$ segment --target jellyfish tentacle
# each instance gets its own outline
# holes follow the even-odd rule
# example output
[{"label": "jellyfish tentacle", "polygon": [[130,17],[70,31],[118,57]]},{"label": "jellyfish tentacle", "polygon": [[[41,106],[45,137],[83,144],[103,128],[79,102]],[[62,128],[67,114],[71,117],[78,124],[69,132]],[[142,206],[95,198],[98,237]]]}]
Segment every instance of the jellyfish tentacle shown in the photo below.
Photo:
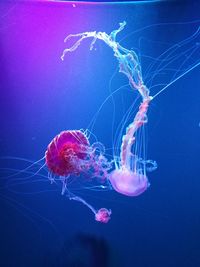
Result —
[{"label": "jellyfish tentacle", "polygon": [[139,110],[136,115],[132,123],[127,127],[126,132],[122,139],[121,150],[120,159],[121,157],[121,166],[122,168],[131,169],[131,165],[130,161],[131,151],[135,138],[134,136],[136,132],[141,126],[147,122],[147,115],[146,115],[148,108],[150,100],[150,98],[148,99],[147,97],[140,105]]},{"label": "jellyfish tentacle", "polygon": [[105,208],[101,208],[98,210],[95,209],[95,208],[82,198],[73,194],[74,195],[69,196],[70,201],[71,200],[74,200],[80,202],[84,205],[88,207],[94,214],[95,216],[95,220],[99,222],[106,223],[110,220],[111,212],[112,214],[111,210],[109,210]]}]

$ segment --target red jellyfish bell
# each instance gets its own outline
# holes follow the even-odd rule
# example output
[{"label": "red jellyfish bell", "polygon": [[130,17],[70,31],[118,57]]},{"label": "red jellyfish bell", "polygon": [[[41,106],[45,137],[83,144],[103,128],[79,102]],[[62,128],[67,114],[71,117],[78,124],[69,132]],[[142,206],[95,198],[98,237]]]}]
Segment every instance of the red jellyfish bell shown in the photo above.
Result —
[{"label": "red jellyfish bell", "polygon": [[85,159],[86,159],[87,155],[87,150],[90,144],[87,138],[83,132],[79,130],[73,130],[69,131],[64,131],[57,135],[51,142],[48,146],[45,156],[47,166],[52,173],[56,175],[62,176],[66,176],[72,174],[79,175],[81,171],[81,166],[80,162]]}]

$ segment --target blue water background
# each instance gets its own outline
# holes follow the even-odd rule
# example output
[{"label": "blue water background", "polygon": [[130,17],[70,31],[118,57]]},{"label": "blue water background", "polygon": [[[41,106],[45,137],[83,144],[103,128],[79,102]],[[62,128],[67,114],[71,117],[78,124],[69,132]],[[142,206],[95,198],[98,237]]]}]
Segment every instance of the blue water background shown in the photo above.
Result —
[{"label": "blue water background", "polygon": [[[92,212],[81,204],[69,200],[60,194],[61,190],[47,182],[24,184],[19,194],[13,193],[4,187],[6,182],[5,172],[1,171],[0,214],[0,266],[77,266],[61,264],[58,259],[67,257],[71,242],[79,233],[104,240],[109,248],[110,266],[137,267],[200,267],[200,208],[199,204],[200,188],[200,142],[200,91],[199,68],[196,68],[171,86],[153,101],[149,110],[149,121],[147,127],[147,157],[157,161],[158,169],[148,175],[151,186],[144,194],[136,198],[130,198],[120,195],[113,191],[105,192],[88,192],[80,187],[80,194],[97,208],[104,207],[111,208],[113,212],[111,221],[105,225],[95,222]],[[75,53],[67,54],[64,63],[59,59],[65,46],[63,40],[67,34],[95,30],[109,33],[125,20],[127,24],[126,28],[119,34],[119,40],[132,32],[149,25],[163,23],[175,23],[152,27],[126,37],[121,43],[125,48],[135,48],[140,58],[143,71],[161,53],[162,49],[188,37],[196,31],[198,23],[177,25],[178,22],[187,22],[199,19],[200,1],[170,1],[147,3],[100,5],[78,5],[74,8],[72,4],[45,2],[10,2],[0,3],[0,37],[1,65],[0,86],[1,90],[0,105],[0,157],[8,156],[24,158],[35,161],[43,157],[49,143],[61,130],[87,128],[93,116],[110,92],[127,83],[126,77],[118,73],[116,60],[112,52],[103,42],[97,41],[93,51],[89,50],[90,40],[85,40]],[[105,104],[97,117],[93,132],[98,140],[108,148],[112,147],[112,126],[115,130],[125,111],[138,95],[127,88],[115,96],[116,111],[110,98]],[[1,160],[1,168],[5,167],[23,169],[26,165],[23,160],[8,160]],[[84,248],[78,249],[79,245],[75,243],[73,250],[76,258],[86,258]],[[158,77],[160,83],[170,81],[172,74],[168,76]],[[195,57],[200,59],[200,53],[197,48]],[[114,72],[115,74],[110,87],[109,83]],[[179,68],[179,62],[175,62],[175,69]],[[160,89],[154,88],[153,95]],[[148,60],[144,55],[153,56]]]}]

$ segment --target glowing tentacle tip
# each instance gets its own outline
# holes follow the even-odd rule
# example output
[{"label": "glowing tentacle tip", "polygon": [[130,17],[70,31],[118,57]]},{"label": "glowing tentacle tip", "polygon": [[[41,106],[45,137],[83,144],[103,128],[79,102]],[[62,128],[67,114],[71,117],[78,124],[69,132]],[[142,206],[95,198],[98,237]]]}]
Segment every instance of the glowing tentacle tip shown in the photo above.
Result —
[{"label": "glowing tentacle tip", "polygon": [[127,169],[116,169],[110,174],[109,179],[112,185],[113,189],[119,193],[120,193],[127,196],[137,196],[143,193],[148,188],[149,184],[148,180],[146,175],[131,171]]},{"label": "glowing tentacle tip", "polygon": [[95,220],[102,223],[106,223],[110,220],[111,216],[110,218],[112,212],[110,212],[112,211],[105,208],[102,208],[98,210],[95,215]]}]

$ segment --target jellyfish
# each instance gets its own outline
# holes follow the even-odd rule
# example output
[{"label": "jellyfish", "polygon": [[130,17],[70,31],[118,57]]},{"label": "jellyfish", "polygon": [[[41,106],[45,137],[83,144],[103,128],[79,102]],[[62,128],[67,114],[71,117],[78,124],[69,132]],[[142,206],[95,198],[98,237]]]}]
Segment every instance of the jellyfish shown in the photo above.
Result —
[{"label": "jellyfish", "polygon": [[[93,31],[74,34],[69,34],[64,40],[65,43],[70,39],[75,39],[75,41],[71,47],[64,49],[61,59],[64,60],[67,53],[75,51],[81,44],[84,39],[91,38],[90,50],[92,50],[96,41],[101,40],[112,49],[114,56],[117,60],[119,65],[119,71],[127,77],[130,88],[138,92],[141,100],[138,110],[132,120],[127,127],[121,141],[120,152],[119,157],[115,157],[111,162],[115,166],[104,170],[104,181],[107,180],[111,186],[112,189],[121,194],[126,196],[133,197],[139,196],[146,191],[150,184],[147,175],[147,171],[152,171],[156,169],[157,165],[156,161],[141,158],[139,154],[135,148],[137,144],[137,132],[148,122],[148,118],[147,114],[151,101],[167,88],[188,73],[200,65],[200,61],[196,61],[195,64],[189,66],[189,68],[184,68],[185,59],[182,64],[182,73],[181,68],[177,71],[172,80],[153,96],[150,93],[150,91],[144,82],[140,63],[136,52],[131,49],[130,50],[124,47],[116,41],[117,35],[125,28],[126,23],[125,21],[119,24],[119,28],[108,34],[104,32],[99,32]],[[199,36],[199,27],[196,32],[188,38],[182,41],[162,54],[160,58],[166,54],[167,67],[171,59],[173,61],[181,56],[174,56],[173,54],[177,47],[183,47]],[[107,209],[103,208],[99,210],[100,214],[96,213],[96,219],[104,217],[99,221],[107,222],[107,218],[110,218],[111,212],[109,213]],[[198,48],[197,44],[186,50],[186,57],[188,52],[190,56]],[[102,170],[103,165],[100,165]],[[97,159],[97,166],[99,163]],[[80,201],[78,197],[76,200]]]},{"label": "jellyfish", "polygon": [[[114,160],[114,167],[112,170],[108,169],[104,174],[114,190],[119,193],[128,196],[137,196],[143,193],[149,187],[149,182],[146,173],[146,164],[145,160],[140,158],[132,153],[134,144],[136,141],[135,135],[139,128],[143,126],[147,121],[147,113],[149,104],[152,99],[147,88],[144,83],[142,77],[141,69],[137,55],[133,50],[129,50],[121,46],[116,40],[117,34],[124,29],[126,22],[124,22],[119,24],[119,28],[111,32],[109,35],[104,32],[87,32],[69,35],[65,38],[65,42],[72,38],[79,38],[70,48],[66,48],[63,52],[61,59],[64,60],[66,53],[75,51],[85,38],[93,37],[90,47],[91,51],[97,39],[104,41],[113,51],[119,63],[119,72],[125,74],[128,79],[131,88],[138,91],[142,99],[139,109],[133,120],[128,126],[122,139],[120,157],[119,161]],[[101,209],[100,216],[96,214],[96,218],[101,218],[103,213],[107,219],[108,215],[107,210]],[[152,169],[156,169],[157,165],[155,161],[149,161],[147,163],[152,165]],[[80,167],[78,161],[76,167],[72,167],[73,171]],[[73,156],[74,150],[68,150],[71,151]],[[67,162],[66,166],[68,166]]]},{"label": "jellyfish", "polygon": [[85,135],[81,131],[77,131],[73,130],[74,131],[64,131],[57,135],[48,146],[45,157],[47,167],[56,175],[63,176],[67,176],[71,174],[77,175],[80,174],[84,159],[86,158],[86,152],[89,145],[89,141]]},{"label": "jellyfish", "polygon": [[82,173],[89,174],[90,172],[90,176],[101,179],[101,181],[105,180],[106,167],[109,168],[106,158],[102,154],[97,153],[97,148],[100,147],[100,143],[95,143],[91,146],[85,133],[79,130],[70,130],[62,132],[55,137],[48,146],[45,155],[45,159],[46,165],[51,173],[53,174],[50,179],[53,184],[54,180],[54,175],[59,176],[62,183],[62,194],[68,193],[67,194],[70,200],[75,200],[80,202],[87,206],[95,215],[95,220],[103,223],[107,223],[110,219],[111,211],[105,208],[101,208],[97,210],[93,208],[90,204],[80,197],[75,195],[68,190],[68,184],[70,180],[70,176],[74,176],[78,178]]}]

